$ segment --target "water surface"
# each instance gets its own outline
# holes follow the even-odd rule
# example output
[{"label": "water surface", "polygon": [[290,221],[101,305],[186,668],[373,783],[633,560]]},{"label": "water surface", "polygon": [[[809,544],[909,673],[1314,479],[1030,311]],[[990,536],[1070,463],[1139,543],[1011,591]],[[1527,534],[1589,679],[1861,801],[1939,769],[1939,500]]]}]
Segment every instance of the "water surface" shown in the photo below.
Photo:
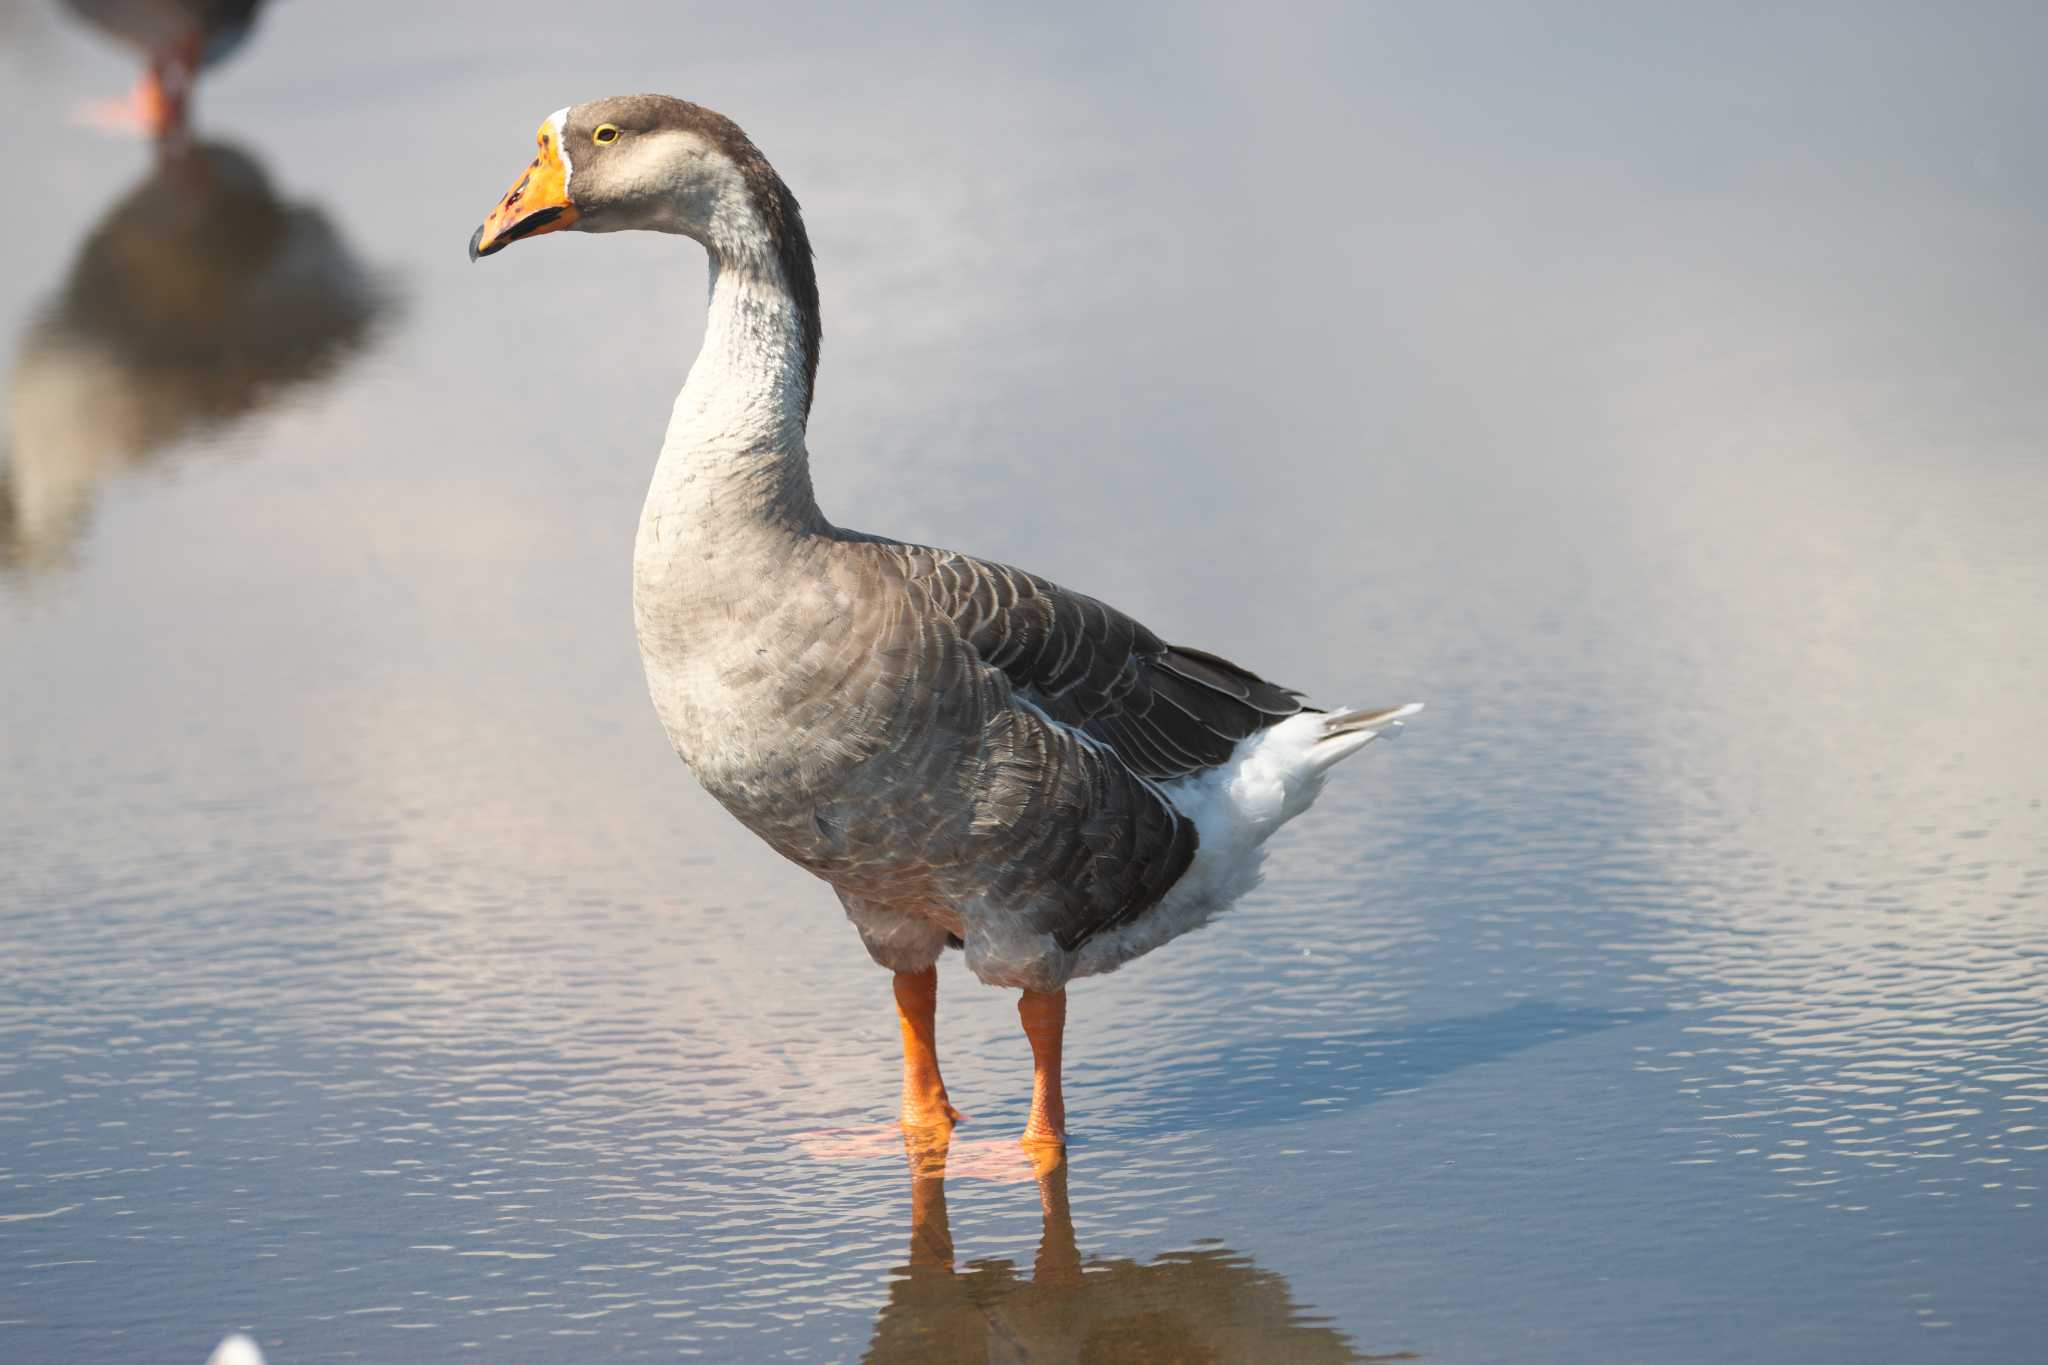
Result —
[{"label": "water surface", "polygon": [[[199,92],[206,176],[167,175],[141,147],[66,126],[65,108],[130,80],[124,57],[42,5],[0,7],[14,202],[0,308],[7,423],[0,480],[0,1357],[29,1361],[192,1360],[239,1326],[275,1359],[854,1358],[2013,1361],[2048,1333],[2048,813],[2043,813],[2048,403],[2041,18],[2031,7],[1850,6],[1617,17],[1606,7],[1345,7],[1275,19],[1183,7],[890,16],[500,3],[484,11],[282,4]],[[944,964],[940,1043],[965,1126],[940,1171],[891,1132],[897,1047],[888,991],[825,891],[732,825],[670,756],[643,692],[627,600],[631,534],[668,405],[700,330],[702,255],[680,240],[554,236],[471,268],[462,249],[556,106],[640,87],[698,97],[746,123],[803,199],[820,256],[827,340],[812,441],[820,498],[836,520],[1027,564],[1332,703],[1431,702],[1405,739],[1365,753],[1278,843],[1265,887],[1212,929],[1074,993],[1070,1015],[1071,1163],[1041,1181],[1009,1153],[1028,1100],[1028,1053],[1009,999]]]}]

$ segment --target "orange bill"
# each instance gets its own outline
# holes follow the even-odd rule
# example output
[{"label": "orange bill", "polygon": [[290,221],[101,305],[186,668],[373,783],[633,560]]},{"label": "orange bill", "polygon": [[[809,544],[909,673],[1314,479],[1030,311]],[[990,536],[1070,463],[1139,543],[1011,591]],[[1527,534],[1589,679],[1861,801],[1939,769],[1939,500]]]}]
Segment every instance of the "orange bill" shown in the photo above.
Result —
[{"label": "orange bill", "polygon": [[471,239],[469,251],[471,260],[494,253],[517,239],[563,229],[576,222],[580,214],[567,195],[568,172],[557,145],[553,118],[537,131],[538,152],[524,173],[494,208]]}]

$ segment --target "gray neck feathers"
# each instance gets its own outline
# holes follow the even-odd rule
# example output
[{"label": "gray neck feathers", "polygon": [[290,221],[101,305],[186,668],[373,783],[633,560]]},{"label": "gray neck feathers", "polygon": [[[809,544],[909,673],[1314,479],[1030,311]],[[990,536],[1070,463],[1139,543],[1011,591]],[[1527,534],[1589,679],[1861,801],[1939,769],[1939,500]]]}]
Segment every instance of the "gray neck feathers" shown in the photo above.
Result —
[{"label": "gray neck feathers", "polygon": [[710,298],[703,345],[674,406],[651,499],[660,498],[679,513],[687,503],[698,520],[766,522],[793,529],[809,529],[821,520],[813,497],[804,438],[816,369],[820,336],[816,284],[807,240],[793,199],[769,170],[765,181],[749,175],[745,193],[718,207],[704,241],[710,258]]}]

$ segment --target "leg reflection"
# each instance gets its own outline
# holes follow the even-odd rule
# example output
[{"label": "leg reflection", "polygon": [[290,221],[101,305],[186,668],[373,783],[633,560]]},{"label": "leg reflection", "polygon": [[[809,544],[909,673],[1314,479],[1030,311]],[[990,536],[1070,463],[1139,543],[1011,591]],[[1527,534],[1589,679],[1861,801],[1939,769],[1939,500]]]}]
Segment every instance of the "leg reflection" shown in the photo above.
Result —
[{"label": "leg reflection", "polygon": [[911,1229],[908,1271],[912,1276],[952,1276],[954,1269],[954,1249],[946,1201],[945,1184],[946,1158],[950,1144],[950,1133],[943,1130],[934,1134],[906,1128],[904,1138],[911,1175]]},{"label": "leg reflection", "polygon": [[1069,1203],[1069,1166],[1063,1158],[1038,1164],[1034,1175],[1043,1222],[1028,1278],[1012,1261],[977,1258],[959,1266],[945,1190],[949,1160],[957,1177],[978,1169],[984,1157],[979,1145],[955,1146],[948,1130],[904,1129],[904,1145],[911,1182],[909,1261],[894,1274],[865,1359],[871,1362],[963,1362],[1033,1359],[1072,1359],[1338,1362],[1411,1359],[1409,1355],[1360,1356],[1346,1337],[1294,1301],[1285,1279],[1235,1252],[1213,1246],[1170,1252],[1147,1263],[1102,1257],[1083,1265]]},{"label": "leg reflection", "polygon": [[1042,1216],[1042,1231],[1032,1275],[1033,1284],[1050,1288],[1078,1289],[1082,1281],[1080,1260],[1068,1198],[1068,1165],[1063,1155],[1047,1169],[1040,1170],[1036,1176]]}]

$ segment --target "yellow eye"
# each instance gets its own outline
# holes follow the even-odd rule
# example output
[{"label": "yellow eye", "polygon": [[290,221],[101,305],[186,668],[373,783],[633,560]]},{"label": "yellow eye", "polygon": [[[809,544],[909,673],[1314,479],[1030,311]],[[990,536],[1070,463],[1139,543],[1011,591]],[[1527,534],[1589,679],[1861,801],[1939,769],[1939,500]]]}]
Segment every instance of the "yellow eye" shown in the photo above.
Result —
[{"label": "yellow eye", "polygon": [[617,126],[607,123],[598,126],[593,133],[593,141],[599,145],[612,143],[620,137],[621,131]]}]

